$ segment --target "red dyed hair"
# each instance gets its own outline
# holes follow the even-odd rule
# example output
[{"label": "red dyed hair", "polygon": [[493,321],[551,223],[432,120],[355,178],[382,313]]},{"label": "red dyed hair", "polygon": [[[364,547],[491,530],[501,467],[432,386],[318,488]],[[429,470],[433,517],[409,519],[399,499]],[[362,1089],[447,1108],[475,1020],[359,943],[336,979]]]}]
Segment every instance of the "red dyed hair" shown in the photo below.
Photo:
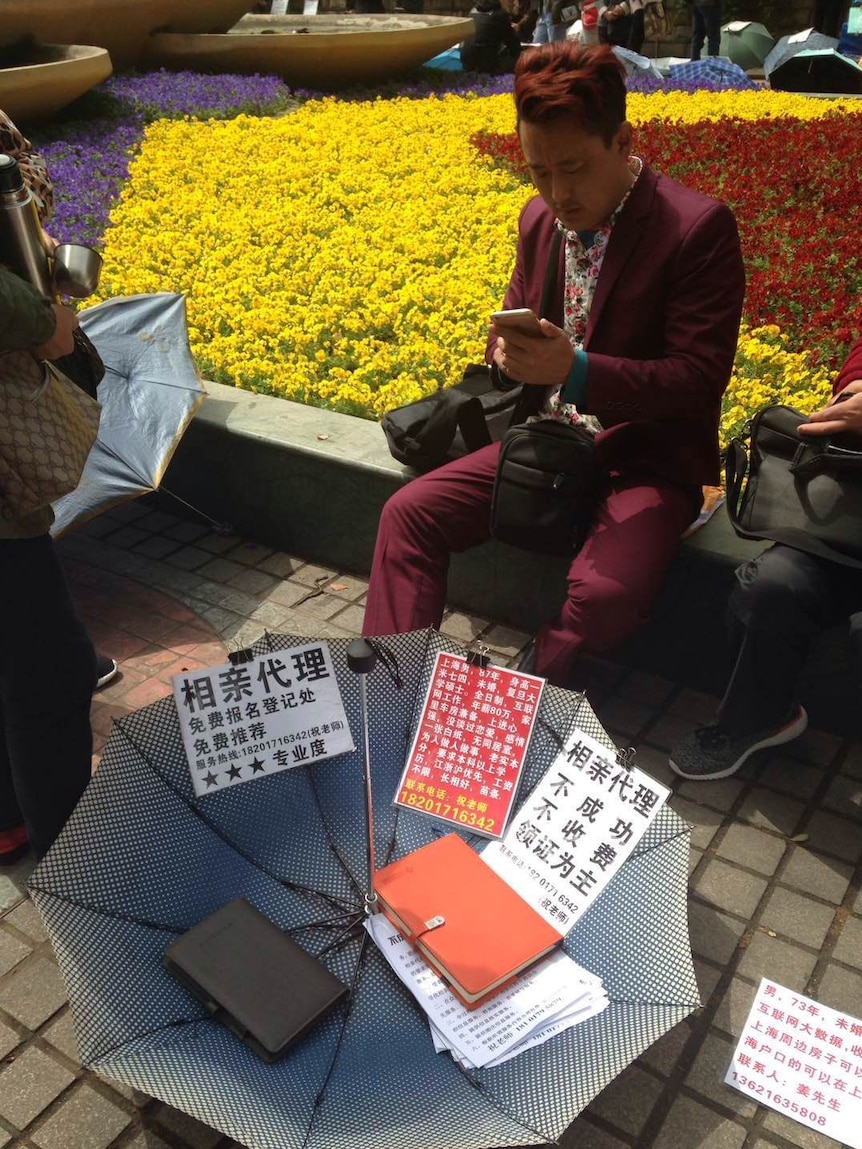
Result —
[{"label": "red dyed hair", "polygon": [[570,117],[579,128],[593,135],[600,135],[609,146],[619,128],[626,119],[626,98],[625,69],[608,45],[583,46],[573,41],[562,41],[525,49],[518,58],[515,70],[514,94],[518,122],[545,123],[553,119]]}]

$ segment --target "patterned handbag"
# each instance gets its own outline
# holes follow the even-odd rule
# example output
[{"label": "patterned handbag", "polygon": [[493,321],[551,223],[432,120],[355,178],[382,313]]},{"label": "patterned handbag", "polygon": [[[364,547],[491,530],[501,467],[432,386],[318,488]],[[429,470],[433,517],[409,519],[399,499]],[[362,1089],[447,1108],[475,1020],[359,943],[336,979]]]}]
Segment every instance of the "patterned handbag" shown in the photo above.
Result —
[{"label": "patterned handbag", "polygon": [[17,350],[0,354],[0,517],[13,521],[51,503],[76,487],[97,433],[101,406],[51,364],[37,361],[27,350]]}]

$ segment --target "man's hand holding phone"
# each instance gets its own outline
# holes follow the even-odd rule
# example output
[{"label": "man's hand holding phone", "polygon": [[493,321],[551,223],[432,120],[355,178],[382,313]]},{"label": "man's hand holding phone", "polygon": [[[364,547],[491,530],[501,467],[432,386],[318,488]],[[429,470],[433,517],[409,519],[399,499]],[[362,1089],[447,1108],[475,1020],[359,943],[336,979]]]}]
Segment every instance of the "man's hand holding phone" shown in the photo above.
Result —
[{"label": "man's hand holding phone", "polygon": [[493,331],[498,338],[493,360],[509,378],[528,384],[546,386],[557,386],[565,382],[570,372],[574,353],[566,333],[546,319],[539,319],[532,310],[524,308],[496,312],[491,315]]}]

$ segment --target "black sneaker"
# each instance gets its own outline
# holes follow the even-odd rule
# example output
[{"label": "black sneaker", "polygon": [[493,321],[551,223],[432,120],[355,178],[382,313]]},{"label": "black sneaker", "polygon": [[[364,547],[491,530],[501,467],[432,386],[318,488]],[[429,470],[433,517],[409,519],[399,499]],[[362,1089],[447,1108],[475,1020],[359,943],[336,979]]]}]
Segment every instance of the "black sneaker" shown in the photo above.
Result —
[{"label": "black sneaker", "polygon": [[715,780],[734,775],[751,755],[762,749],[787,743],[802,734],[808,725],[808,716],[803,707],[799,705],[781,727],[766,728],[741,736],[728,735],[716,724],[696,729],[672,751],[668,764],[677,775],[689,780]]},{"label": "black sneaker", "polygon": [[116,660],[97,652],[96,657],[96,661],[97,677],[95,687],[96,690],[101,689],[115,679],[119,672],[119,669]]}]

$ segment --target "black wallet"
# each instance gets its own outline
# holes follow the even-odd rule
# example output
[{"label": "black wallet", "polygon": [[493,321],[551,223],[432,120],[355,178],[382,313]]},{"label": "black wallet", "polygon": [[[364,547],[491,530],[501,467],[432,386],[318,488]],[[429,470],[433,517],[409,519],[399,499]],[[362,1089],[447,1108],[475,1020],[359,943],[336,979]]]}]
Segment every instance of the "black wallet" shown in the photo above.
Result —
[{"label": "black wallet", "polygon": [[277,1060],[331,1008],[348,994],[347,987],[244,898],[236,898],[191,928],[167,948],[163,960],[166,969],[205,1006],[214,1018],[224,1024],[267,1063]]}]

